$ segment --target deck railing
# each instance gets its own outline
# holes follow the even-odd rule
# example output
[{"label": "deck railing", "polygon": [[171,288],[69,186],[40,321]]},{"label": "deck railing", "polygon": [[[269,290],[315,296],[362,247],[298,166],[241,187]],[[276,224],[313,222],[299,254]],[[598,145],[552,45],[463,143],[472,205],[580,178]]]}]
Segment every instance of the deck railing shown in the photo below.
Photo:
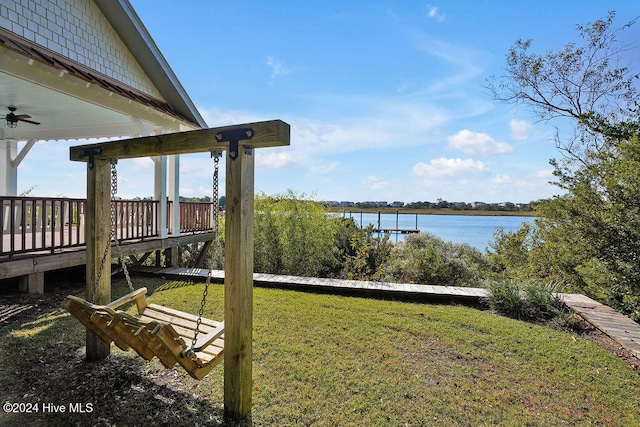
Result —
[{"label": "deck railing", "polygon": [[[2,238],[0,242],[0,256],[10,256],[31,252],[48,251],[53,253],[57,250],[85,245],[85,199],[58,198],[18,197],[0,196],[0,224],[2,228]],[[121,241],[134,240],[142,240],[159,236],[159,202],[152,200],[116,200],[114,204],[116,216],[116,235]],[[211,230],[211,203],[180,202],[180,233],[202,232]],[[167,226],[170,233],[169,220],[171,214],[167,214]]]},{"label": "deck railing", "polygon": [[180,202],[180,232],[182,233],[199,232],[211,230],[212,228],[212,203],[196,202]]}]

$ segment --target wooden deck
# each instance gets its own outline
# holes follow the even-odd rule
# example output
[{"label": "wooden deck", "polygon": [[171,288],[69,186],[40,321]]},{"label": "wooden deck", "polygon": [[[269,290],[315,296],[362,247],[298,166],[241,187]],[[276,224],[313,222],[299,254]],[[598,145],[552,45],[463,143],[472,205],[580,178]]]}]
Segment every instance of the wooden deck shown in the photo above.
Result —
[{"label": "wooden deck", "polygon": [[[254,273],[254,286],[283,288],[297,290],[309,290],[319,292],[378,297],[392,299],[403,299],[481,304],[482,300],[488,296],[488,290],[480,288],[473,288],[360,281],[290,276]],[[580,294],[560,294],[565,303],[587,321],[616,341],[635,356],[640,358],[640,325],[609,307]],[[140,272],[176,279],[206,279],[209,270],[196,268],[162,268],[144,267]],[[212,280],[221,283],[224,279],[224,271],[214,270],[212,274]]]}]

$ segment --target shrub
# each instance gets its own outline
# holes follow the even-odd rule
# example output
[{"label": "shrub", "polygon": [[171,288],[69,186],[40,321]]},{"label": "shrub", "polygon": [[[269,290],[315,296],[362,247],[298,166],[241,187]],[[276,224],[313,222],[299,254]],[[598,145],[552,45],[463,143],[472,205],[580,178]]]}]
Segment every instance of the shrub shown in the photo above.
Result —
[{"label": "shrub", "polygon": [[389,240],[389,234],[376,235],[373,229],[371,225],[362,229],[352,230],[350,241],[350,250],[347,255],[343,260],[344,269],[342,277],[355,280],[364,280],[379,281],[384,280],[384,277],[388,262],[394,249],[393,245]]},{"label": "shrub", "polygon": [[520,286],[514,281],[501,280],[489,283],[488,288],[490,293],[487,300],[491,308],[502,314],[519,319],[524,319],[527,315],[527,304],[521,292]]},{"label": "shrub", "polygon": [[544,284],[531,283],[524,286],[524,291],[529,311],[530,317],[536,317],[540,316],[555,317],[560,312],[565,309],[565,305],[558,293],[559,286],[558,286],[557,282],[548,282]]},{"label": "shrub", "polygon": [[558,294],[559,284],[555,282],[540,283],[536,282],[528,283],[522,286],[513,280],[499,280],[491,282],[487,286],[490,294],[487,300],[491,308],[502,314],[519,319],[546,319],[557,318],[566,326],[571,326],[575,322],[571,313]]},{"label": "shrub", "polygon": [[386,277],[388,281],[456,286],[474,286],[478,284],[489,266],[488,262],[483,254],[477,249],[465,244],[458,244],[447,242],[433,235],[426,233],[420,233],[407,236],[404,242],[397,244],[392,253],[386,272]]},{"label": "shrub", "polygon": [[328,268],[336,263],[336,248],[334,240],[337,224],[325,211],[319,203],[304,199],[304,194],[297,195],[290,189],[285,194],[273,196],[259,194],[255,200],[254,259],[255,271],[265,273],[320,277]]}]

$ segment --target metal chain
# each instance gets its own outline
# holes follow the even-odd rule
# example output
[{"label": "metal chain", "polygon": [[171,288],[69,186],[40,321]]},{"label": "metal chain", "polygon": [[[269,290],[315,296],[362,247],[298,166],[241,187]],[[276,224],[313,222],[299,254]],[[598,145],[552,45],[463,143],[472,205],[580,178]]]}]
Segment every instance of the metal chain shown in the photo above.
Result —
[{"label": "metal chain", "polygon": [[94,287],[92,298],[92,303],[95,303],[95,296],[96,296],[98,287],[104,271],[104,267],[107,261],[107,258],[111,244],[111,240],[114,239],[115,227],[116,220],[115,217],[115,197],[117,193],[117,174],[114,161],[112,161],[111,164],[110,197],[110,231],[109,238],[106,242],[103,254]]},{"label": "metal chain", "polygon": [[124,275],[128,286],[131,291],[135,291],[129,273],[119,242],[117,234],[116,206],[117,184],[117,172],[116,167],[117,161],[112,159],[111,164],[111,195],[112,199],[111,206],[111,229],[112,235]]},{"label": "metal chain", "polygon": [[206,298],[208,294],[208,290],[212,276],[213,263],[217,260],[220,248],[219,235],[218,237],[219,221],[219,162],[221,154],[220,152],[211,152],[214,159],[213,188],[212,190],[213,196],[213,201],[212,205],[213,213],[213,222],[212,226],[214,234],[214,249],[212,259],[210,263],[204,290],[199,311],[191,347],[186,353],[186,356],[194,360],[198,357],[194,353],[200,350],[196,345],[198,335],[206,303]]},{"label": "metal chain", "polygon": [[211,264],[210,268],[217,267],[217,263],[219,260],[223,267],[224,263],[219,234],[220,210],[219,201],[219,168],[220,154],[214,157],[214,164],[213,187],[212,191],[213,195],[214,210],[213,217],[214,245],[212,256]]},{"label": "metal chain", "polygon": [[132,283],[127,266],[120,247],[116,229],[117,222],[116,217],[116,211],[117,177],[116,160],[111,160],[111,171],[110,194],[111,198],[110,203],[110,233],[109,238],[106,243],[100,266],[98,272],[97,278],[95,282],[92,299],[92,303],[95,303],[95,298],[99,284],[103,274],[111,242],[114,241],[125,277],[128,286],[131,291],[135,290]]}]

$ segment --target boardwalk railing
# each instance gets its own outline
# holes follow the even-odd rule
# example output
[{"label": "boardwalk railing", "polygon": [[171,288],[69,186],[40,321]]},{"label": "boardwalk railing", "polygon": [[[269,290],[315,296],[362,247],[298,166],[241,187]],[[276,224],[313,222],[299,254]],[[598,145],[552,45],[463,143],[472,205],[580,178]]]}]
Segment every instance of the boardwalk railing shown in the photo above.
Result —
[{"label": "boardwalk railing", "polygon": [[[2,238],[0,242],[0,256],[46,251],[52,253],[61,249],[85,245],[84,223],[86,199],[60,198],[14,197],[2,196],[0,200],[0,224],[2,228]],[[114,204],[116,215],[116,234],[119,240],[141,240],[159,236],[159,202],[151,200],[116,200]],[[180,202],[180,233],[202,232],[211,230],[212,203],[205,203]]]}]

